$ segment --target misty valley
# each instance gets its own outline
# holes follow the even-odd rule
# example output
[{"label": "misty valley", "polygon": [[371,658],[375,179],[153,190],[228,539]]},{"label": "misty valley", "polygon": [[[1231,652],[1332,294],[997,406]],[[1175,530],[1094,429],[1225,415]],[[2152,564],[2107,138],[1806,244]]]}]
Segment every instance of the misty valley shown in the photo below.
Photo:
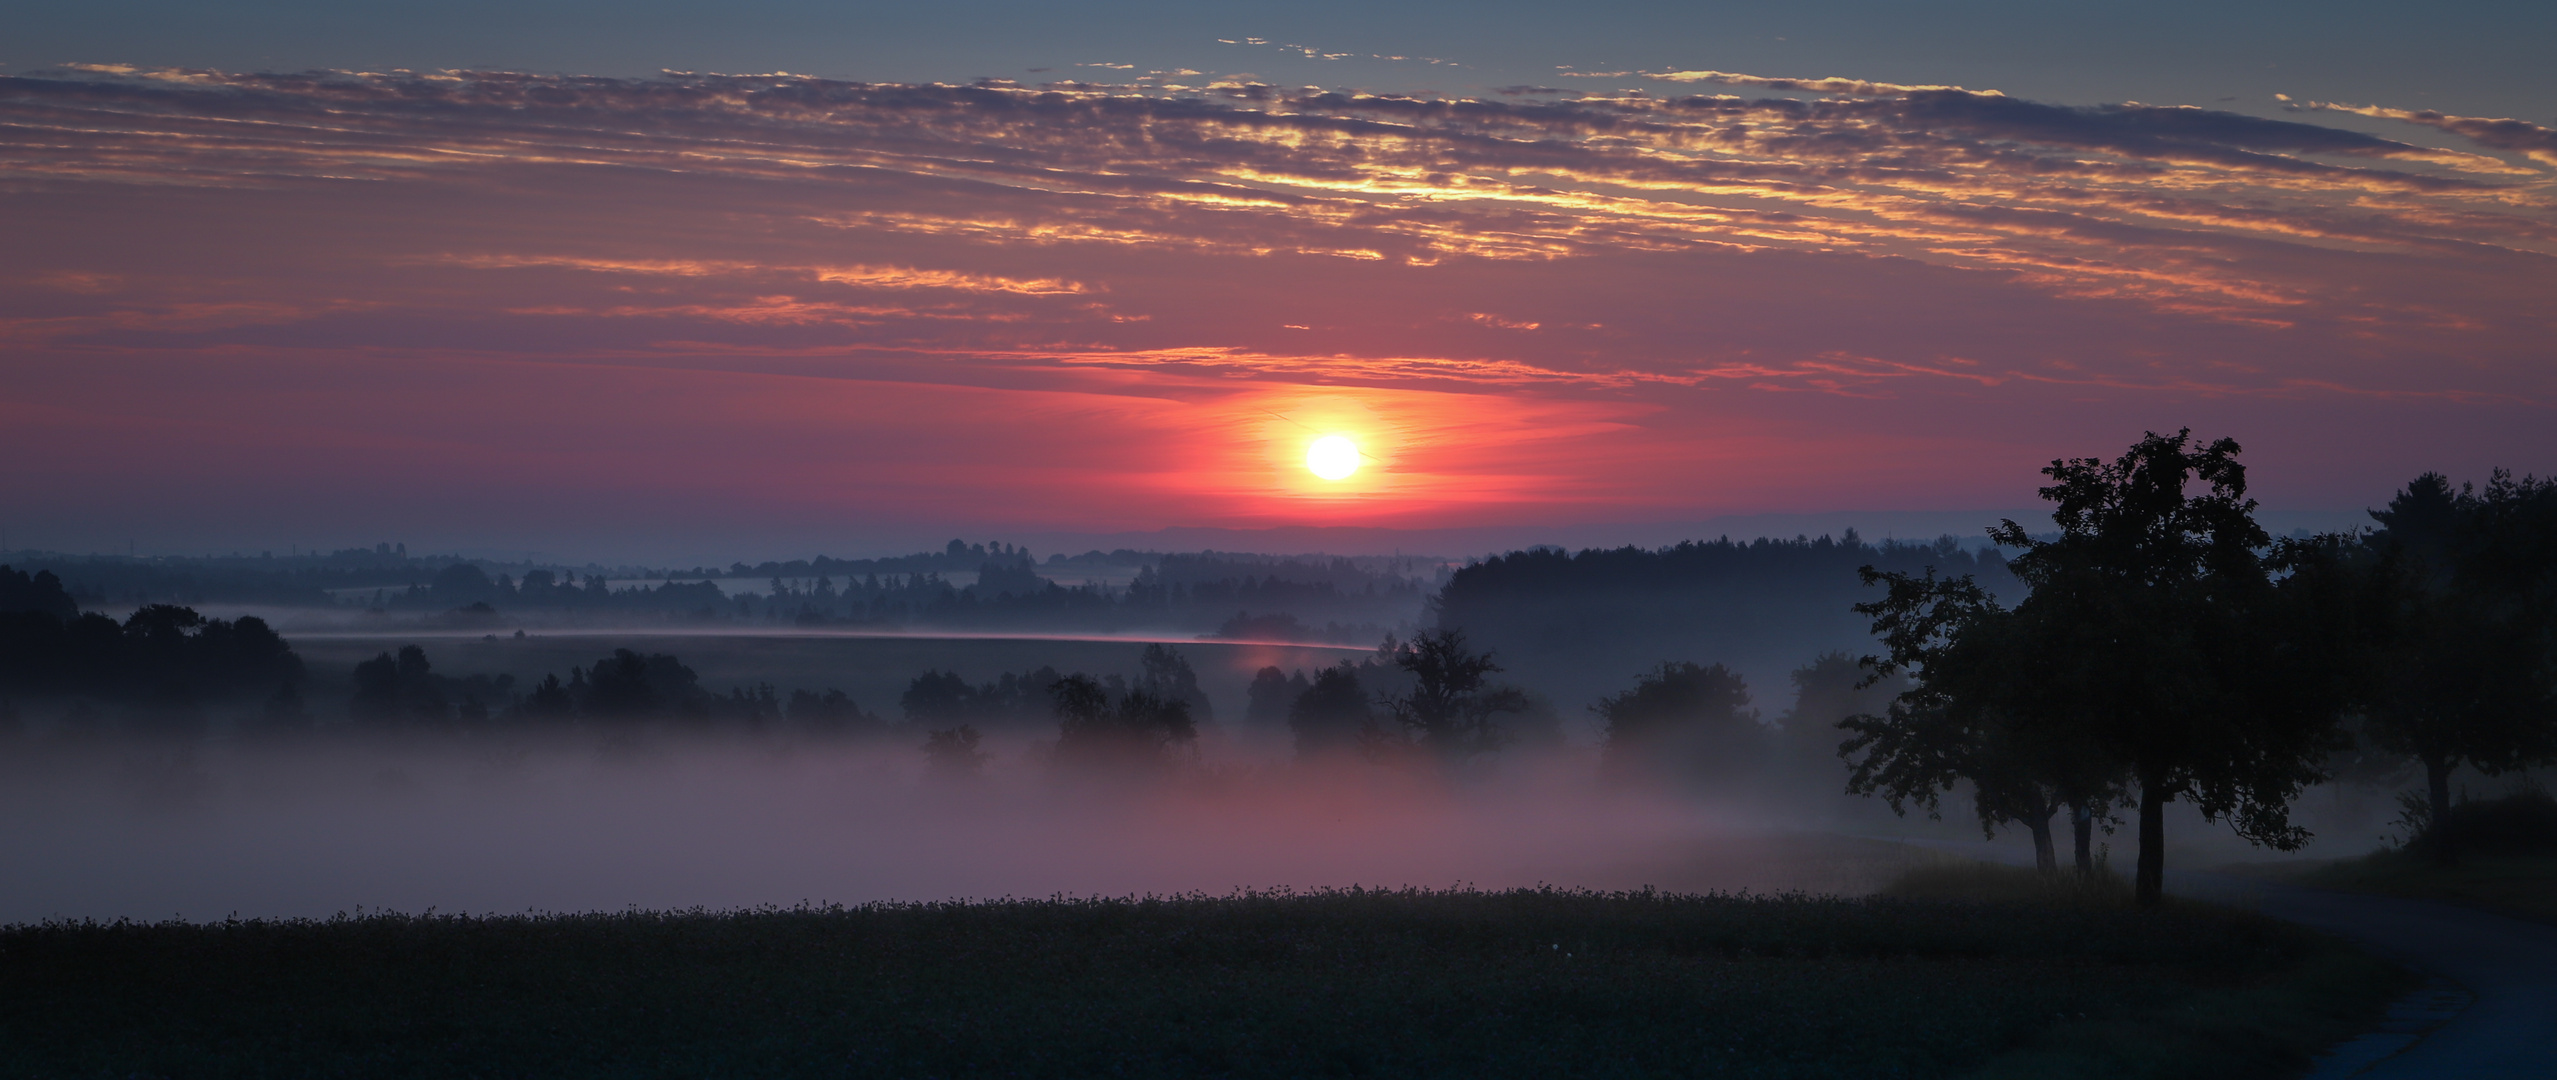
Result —
[{"label": "misty valley", "polygon": [[2557,79],[2557,4],[1901,3],[1286,3],[511,0],[450,5],[96,0],[8,6],[0,60],[0,1080],[1303,1078],[1683,1080],[2547,1080],[2557,1064]]},{"label": "misty valley", "polygon": [[[2402,969],[2301,928],[2169,893],[2318,874],[2346,889],[2450,865],[2544,875],[2557,806],[2530,773],[2557,755],[2549,605],[2557,568],[2557,485],[2499,473],[2483,488],[2418,477],[2360,532],[2272,537],[2255,524],[2233,445],[2154,435],[2118,459],[2054,463],[2052,529],[1998,523],[1985,545],[1820,536],[1450,559],[1098,552],[1044,560],[1000,542],[887,559],[583,570],[367,550],[196,559],[18,554],[0,573],[0,857],[0,960],[41,998],[0,990],[0,1027],[53,1032],[7,1060],[22,1071],[329,1072],[386,1046],[393,1072],[1167,1075],[2272,1075],[2296,1069],[2415,986]],[[175,975],[153,958],[179,953],[225,976]],[[134,1025],[161,1032],[141,1058],[115,1047]],[[236,1032],[216,1047],[176,1034],[190,1026]],[[2483,902],[2529,911],[2528,888]]]}]

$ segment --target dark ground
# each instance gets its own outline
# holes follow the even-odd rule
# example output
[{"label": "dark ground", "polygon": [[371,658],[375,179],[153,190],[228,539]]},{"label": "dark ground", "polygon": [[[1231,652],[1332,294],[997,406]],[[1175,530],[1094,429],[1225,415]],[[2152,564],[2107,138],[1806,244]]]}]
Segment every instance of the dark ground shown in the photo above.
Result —
[{"label": "dark ground", "polygon": [[0,931],[0,1076],[228,1076],[1625,1076],[2296,1076],[2314,1050],[2364,1029],[2407,982],[2397,970],[2270,919],[2202,906],[2147,915],[2104,903],[1726,897],[1529,891],[1504,893],[1369,893],[505,918],[375,916],[319,922],[23,926]]},{"label": "dark ground", "polygon": [[2254,910],[2349,939],[2373,952],[2447,980],[2474,996],[2471,1004],[2400,1053],[2357,1075],[2373,1078],[2544,1078],[2557,1075],[2557,926],[2501,915],[2469,905],[2307,888],[2257,878],[2195,873],[2178,876],[2179,892]]}]

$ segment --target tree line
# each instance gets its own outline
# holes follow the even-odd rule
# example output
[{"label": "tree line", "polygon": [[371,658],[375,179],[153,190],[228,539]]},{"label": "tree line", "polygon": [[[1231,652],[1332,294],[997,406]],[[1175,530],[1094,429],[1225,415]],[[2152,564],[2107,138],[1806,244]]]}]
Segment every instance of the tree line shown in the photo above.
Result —
[{"label": "tree line", "polygon": [[[1586,708],[1601,725],[1598,765],[1604,778],[1620,784],[1662,785],[1734,798],[1776,798],[1806,810],[1821,790],[1835,791],[1845,770],[1837,758],[1837,722],[1878,708],[1900,690],[1902,679],[1870,680],[1855,657],[1834,650],[1790,671],[1792,704],[1772,720],[1760,715],[1745,677],[1725,665],[1668,660],[1638,674],[1629,687],[1601,696]],[[1564,742],[1560,715],[1544,697],[1493,677],[1506,669],[1492,651],[1474,649],[1460,628],[1427,630],[1408,642],[1389,638],[1377,654],[1309,672],[1263,666],[1247,688],[1247,722],[1287,729],[1299,758],[1419,759],[1453,765],[1501,749],[1548,750]]]},{"label": "tree line", "polygon": [[1971,577],[1992,594],[2012,595],[2023,590],[1996,551],[1964,546],[1949,536],[1930,543],[1864,541],[1851,530],[1841,537],[1696,541],[1658,549],[1525,550],[1485,559],[1455,570],[1435,599],[1436,625],[1459,628],[1512,665],[1516,678],[1564,700],[1590,701],[1623,688],[1641,662],[1668,658],[1715,661],[1771,681],[1810,658],[1838,650],[1860,653],[1870,645],[1866,624],[1850,608],[1865,596],[1856,575],[1861,565],[1911,573],[1929,565]]},{"label": "tree line", "polygon": [[353,674],[354,691],[346,710],[349,732],[478,733],[539,730],[577,724],[606,733],[632,732],[644,725],[663,723],[680,730],[854,738],[886,734],[890,725],[837,689],[795,689],[783,697],[768,684],[730,688],[724,695],[703,685],[697,673],[673,655],[618,648],[587,666],[571,666],[566,680],[554,672],[526,685],[510,674],[438,675],[422,647],[411,644],[356,664]]},{"label": "tree line", "polygon": [[[2557,483],[2496,473],[2482,489],[2426,473],[2374,514],[2379,530],[2274,541],[2257,523],[2235,440],[2204,443],[2184,432],[2148,436],[2116,459],[2060,459],[2044,470],[2058,534],[2038,538],[2010,520],[1991,530],[2028,592],[2010,606],[1970,575],[1864,567],[1862,577],[1885,595],[1857,605],[1885,650],[1863,662],[1870,677],[1908,680],[1883,711],[1846,721],[1850,789],[1935,812],[1942,796],[1965,784],[1984,828],[2013,823],[2032,831],[2040,865],[2055,866],[2050,820],[2068,812],[2080,869],[2087,868],[2089,827],[2124,809],[2137,819],[2136,898],[2154,906],[2163,894],[2165,805],[2181,798],[2255,843],[2291,851],[2309,839],[2289,810],[2356,742],[2421,762],[2433,816],[2447,817],[2449,772],[2462,764],[2488,774],[2557,761]],[[2446,835],[2436,854],[2453,857]]]},{"label": "tree line", "polygon": [[123,710],[134,733],[191,736],[207,730],[209,708],[246,701],[261,704],[267,716],[292,716],[301,710],[302,661],[268,624],[252,615],[233,620],[209,619],[186,606],[145,605],[120,622],[102,614],[81,612],[55,575],[0,566],[0,720],[17,723],[15,700],[28,697],[75,698],[72,726],[87,728],[100,719],[90,702],[105,702]]},{"label": "tree line", "polygon": [[51,573],[67,583],[67,593],[82,605],[169,603],[182,606],[216,602],[324,606],[335,602],[332,591],[360,587],[406,587],[426,563],[411,561],[404,545],[382,544],[374,548],[352,548],[329,552],[195,557],[80,555],[23,551],[16,553],[21,571]]},{"label": "tree line", "polygon": [[[1027,549],[999,542],[952,541],[942,550],[878,559],[811,558],[674,571],[588,566],[584,570],[409,555],[403,545],[294,556],[150,558],[47,556],[36,571],[53,571],[79,604],[246,603],[320,607],[353,604],[385,611],[425,613],[445,628],[498,628],[509,614],[818,626],[950,625],[1112,630],[1139,627],[1226,628],[1233,637],[1369,641],[1419,613],[1435,563],[1408,559],[1284,557],[1223,553],[1098,552],[1036,560]],[[1134,578],[1121,584],[1060,585],[1048,575],[1097,575],[1133,568]],[[768,581],[762,592],[729,596],[713,578],[726,577]]]}]

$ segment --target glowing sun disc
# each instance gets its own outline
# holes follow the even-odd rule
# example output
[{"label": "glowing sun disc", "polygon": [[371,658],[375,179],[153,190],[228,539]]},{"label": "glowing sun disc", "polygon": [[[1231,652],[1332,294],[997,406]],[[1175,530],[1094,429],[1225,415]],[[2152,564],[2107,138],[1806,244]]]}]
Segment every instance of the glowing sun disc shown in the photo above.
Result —
[{"label": "glowing sun disc", "polygon": [[1328,435],[1317,439],[1309,446],[1306,457],[1307,468],[1318,477],[1327,480],[1342,480],[1354,474],[1360,466],[1361,456],[1357,445],[1348,437],[1340,435]]}]

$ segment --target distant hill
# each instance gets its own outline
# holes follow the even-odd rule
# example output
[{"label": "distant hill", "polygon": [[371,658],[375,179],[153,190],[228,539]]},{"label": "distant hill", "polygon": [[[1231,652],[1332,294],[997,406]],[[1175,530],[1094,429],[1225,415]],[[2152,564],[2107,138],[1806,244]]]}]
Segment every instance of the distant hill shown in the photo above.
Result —
[{"label": "distant hill", "polygon": [[1547,695],[1568,713],[1630,684],[1639,672],[1667,659],[1726,664],[1744,673],[1759,708],[1780,709],[1789,699],[1787,675],[1827,651],[1842,650],[1858,655],[1873,651],[1867,620],[1851,606],[1880,592],[1861,585],[1857,570],[1864,565],[1915,573],[1932,566],[1942,575],[1970,574],[2007,600],[2019,598],[2022,588],[1996,553],[1967,547],[1949,536],[1930,544],[1900,542],[1866,543],[1851,530],[1842,538],[1691,542],[1663,548],[1590,549],[1571,554],[1555,547],[1518,551],[1468,565],[1453,574],[1436,601],[1439,625],[1464,629],[1477,645],[1494,649],[1512,679]]}]

